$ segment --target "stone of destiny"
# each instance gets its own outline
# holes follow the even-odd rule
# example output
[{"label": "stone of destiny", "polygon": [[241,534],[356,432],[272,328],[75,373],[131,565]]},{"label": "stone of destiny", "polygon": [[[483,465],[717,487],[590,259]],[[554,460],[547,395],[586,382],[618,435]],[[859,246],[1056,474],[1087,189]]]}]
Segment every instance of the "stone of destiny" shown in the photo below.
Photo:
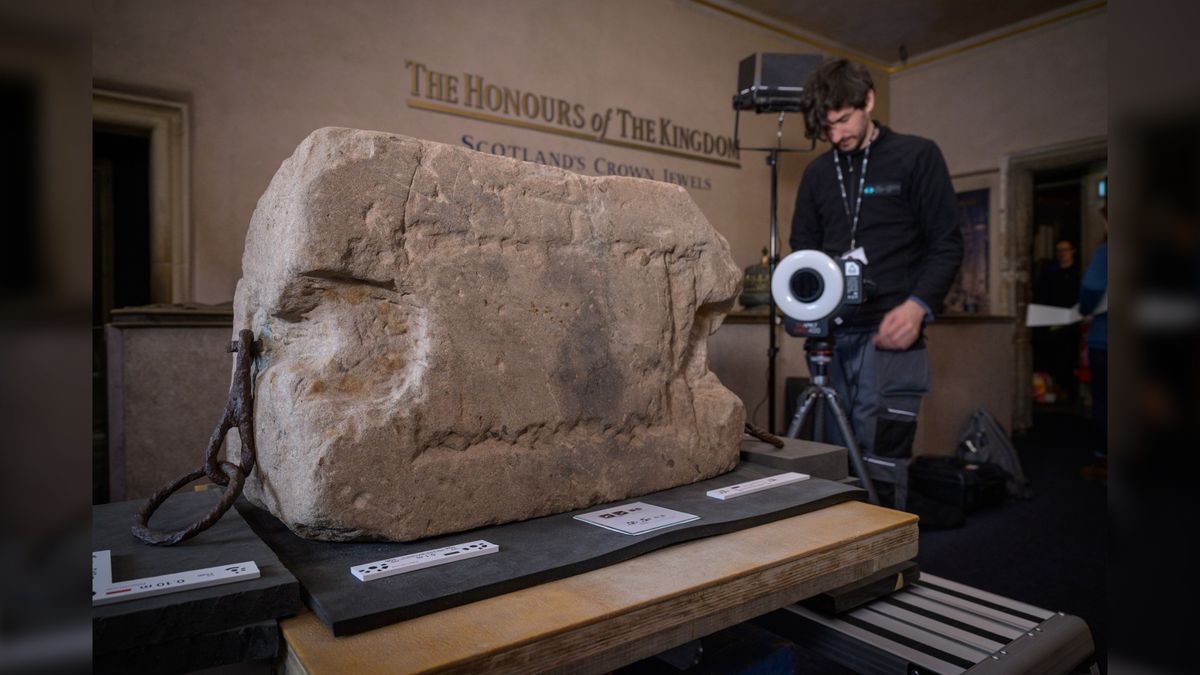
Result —
[{"label": "stone of destiny", "polygon": [[257,205],[247,235],[234,309],[234,333],[248,327],[262,343],[254,374],[257,465],[246,483],[246,495],[304,537],[331,540],[409,540],[561,512],[646,494],[722,474],[737,464],[745,414],[742,403],[707,367],[707,337],[718,328],[738,294],[741,276],[725,241],[680,186],[640,179],[590,176],[400,135],[325,127],[310,134],[281,166]]}]

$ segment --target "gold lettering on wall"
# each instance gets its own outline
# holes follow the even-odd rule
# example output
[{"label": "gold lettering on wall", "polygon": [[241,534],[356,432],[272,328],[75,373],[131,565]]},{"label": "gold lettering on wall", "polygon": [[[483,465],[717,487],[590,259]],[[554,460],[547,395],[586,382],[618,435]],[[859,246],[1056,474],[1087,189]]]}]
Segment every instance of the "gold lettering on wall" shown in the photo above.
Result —
[{"label": "gold lettering on wall", "polygon": [[409,96],[406,104],[412,108],[516,127],[578,139],[736,168],[740,168],[739,153],[732,137],[681,126],[668,117],[642,117],[627,109],[609,107],[603,112],[589,113],[586,105],[561,98],[493,83],[478,74],[466,73],[461,76],[437,71],[420,62],[408,60],[404,64],[409,73]]}]

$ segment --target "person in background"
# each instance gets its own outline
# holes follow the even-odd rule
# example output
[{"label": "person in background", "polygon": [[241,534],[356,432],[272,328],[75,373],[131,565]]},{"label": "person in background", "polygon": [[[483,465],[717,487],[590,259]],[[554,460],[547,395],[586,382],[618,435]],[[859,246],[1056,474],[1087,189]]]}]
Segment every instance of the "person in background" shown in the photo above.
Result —
[{"label": "person in background", "polygon": [[[1054,326],[1035,329],[1035,347],[1037,351],[1035,369],[1049,373],[1057,390],[1056,403],[1074,400],[1078,393],[1078,385],[1075,375],[1080,347],[1080,328],[1078,324],[1069,324],[1064,326]],[[1069,239],[1059,239],[1055,245],[1055,259],[1043,266],[1034,285],[1034,303],[1062,307],[1072,307],[1078,303],[1081,277],[1074,244]]]},{"label": "person in background", "polygon": [[1107,232],[1108,228],[1107,207],[1103,206],[1101,211],[1105,224],[1105,240],[1096,248],[1083,278],[1079,295],[1079,313],[1091,317],[1087,331],[1088,363],[1091,376],[1093,429],[1095,434],[1095,461],[1082,469],[1083,477],[1090,480],[1103,480],[1107,478],[1107,397],[1108,381],[1107,358],[1108,334],[1107,299]]},{"label": "person in background", "polygon": [[[930,374],[923,327],[940,309],[961,265],[964,245],[959,223],[960,209],[942,153],[932,140],[896,132],[871,119],[876,97],[872,79],[865,67],[845,59],[829,59],[808,77],[800,102],[808,138],[830,142],[833,148],[812,160],[805,170],[797,195],[789,242],[793,251],[815,249],[835,257],[846,255],[865,262],[866,302],[835,331],[837,340],[829,374],[863,454],[889,457],[911,457],[920,401],[929,390]],[[836,424],[826,423],[826,429],[841,439]]]}]

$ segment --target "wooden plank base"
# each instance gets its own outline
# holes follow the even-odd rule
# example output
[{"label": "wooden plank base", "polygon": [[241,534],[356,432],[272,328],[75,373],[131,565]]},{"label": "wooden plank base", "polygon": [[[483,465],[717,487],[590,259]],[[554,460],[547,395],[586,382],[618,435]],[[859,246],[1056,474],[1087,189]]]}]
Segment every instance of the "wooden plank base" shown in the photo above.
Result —
[{"label": "wooden plank base", "polygon": [[288,648],[282,668],[288,674],[468,672],[605,672],[769,611],[858,580],[917,555],[917,517],[859,502],[850,502],[749,529],[674,546],[598,570],[432,614],[354,636],[335,638],[311,611],[280,622]]}]

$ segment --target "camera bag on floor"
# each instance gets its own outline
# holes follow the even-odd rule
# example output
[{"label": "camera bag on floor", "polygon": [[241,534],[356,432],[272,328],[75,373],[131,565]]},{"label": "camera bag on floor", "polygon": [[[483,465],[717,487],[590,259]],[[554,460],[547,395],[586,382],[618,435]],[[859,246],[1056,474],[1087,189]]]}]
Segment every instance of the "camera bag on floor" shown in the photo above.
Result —
[{"label": "camera bag on floor", "polygon": [[968,463],[953,457],[939,457],[923,456],[913,460],[909,466],[908,486],[910,506],[914,503],[914,494],[927,500],[959,509],[966,515],[980,508],[1002,504],[1005,497],[1008,474],[997,465],[986,463]]},{"label": "camera bag on floor", "polygon": [[962,504],[948,504],[933,500],[919,493],[913,493],[908,489],[911,459],[885,458],[868,455],[864,457],[865,465],[874,483],[882,505],[919,515],[922,528],[954,528],[965,524],[965,511]]},{"label": "camera bag on floor", "polygon": [[968,419],[958,437],[957,456],[966,463],[992,464],[997,466],[1007,473],[1007,492],[1010,497],[1025,499],[1032,497],[1032,489],[1022,467],[1017,453],[1007,433],[995,418],[983,408],[979,408]]},{"label": "camera bag on floor", "polygon": [[966,521],[966,512],[961,504],[953,504],[940,502],[925,496],[918,492],[911,492],[909,496],[908,502],[905,510],[916,515],[920,518],[920,528],[925,529],[945,529],[961,527]]}]

